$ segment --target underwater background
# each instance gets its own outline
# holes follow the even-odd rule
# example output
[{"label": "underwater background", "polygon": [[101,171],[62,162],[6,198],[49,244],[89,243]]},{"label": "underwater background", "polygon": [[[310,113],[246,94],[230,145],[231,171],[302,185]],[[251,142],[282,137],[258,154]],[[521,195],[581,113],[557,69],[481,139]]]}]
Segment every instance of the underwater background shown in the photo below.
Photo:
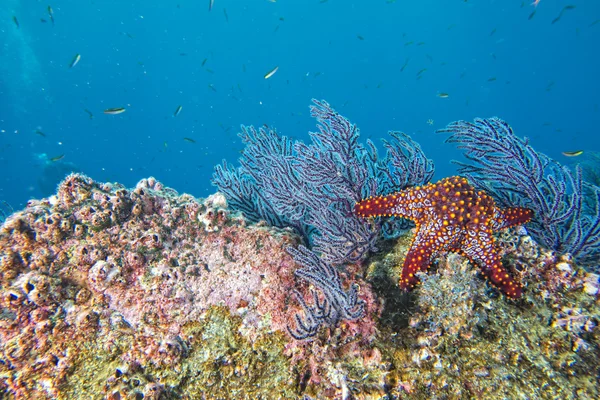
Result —
[{"label": "underwater background", "polygon": [[[535,149],[567,164],[582,160],[600,145],[599,79],[600,2],[591,0],[542,0],[535,6],[526,1],[401,0],[355,1],[328,0],[262,1],[225,0],[205,1],[35,1],[3,0],[0,9],[0,164],[1,170],[0,199],[20,210],[28,199],[49,196],[68,172],[80,171],[99,181],[121,182],[128,187],[150,175],[181,192],[203,197],[216,191],[209,181],[215,165],[226,159],[233,163],[244,145],[236,135],[241,124],[272,127],[290,138],[305,140],[315,127],[307,109],[311,98],[323,98],[360,128],[363,137],[377,141],[390,129],[409,133],[436,163],[436,180],[456,172],[450,161],[459,153],[434,132],[453,120],[498,116],[512,125],[518,137],[528,136]],[[122,115],[103,114],[104,109],[124,107]],[[585,154],[571,159],[560,153],[581,150]],[[263,77],[277,66],[277,72],[267,80]]]},{"label": "underwater background", "polygon": [[154,2],[92,1],[53,2],[0,0],[0,167],[0,399],[386,399],[600,399],[600,220],[599,85],[600,1],[472,1],[215,0]]}]

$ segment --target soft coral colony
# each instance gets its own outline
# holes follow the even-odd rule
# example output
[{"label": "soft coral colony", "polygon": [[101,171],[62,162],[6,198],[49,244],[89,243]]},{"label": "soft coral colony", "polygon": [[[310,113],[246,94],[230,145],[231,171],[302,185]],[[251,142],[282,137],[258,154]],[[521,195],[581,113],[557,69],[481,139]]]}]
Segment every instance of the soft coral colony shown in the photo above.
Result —
[{"label": "soft coral colony", "polygon": [[[56,197],[30,202],[26,209],[7,218],[0,231],[0,397],[31,398],[175,398],[466,398],[598,397],[599,335],[598,275],[593,273],[600,253],[598,187],[583,181],[579,170],[572,171],[534,150],[498,118],[454,122],[443,131],[464,150],[470,163],[461,164],[461,176],[430,183],[435,169],[418,144],[402,132],[390,132],[381,155],[373,141],[360,142],[358,129],[324,101],[315,101],[310,111],[319,123],[308,144],[293,141],[269,128],[242,127],[240,135],[246,146],[237,169],[225,163],[216,168],[213,180],[221,192],[202,201],[165,187],[153,178],[145,179],[130,191],[116,184],[103,184],[81,175],[70,175],[60,184]],[[510,229],[524,223],[527,231]]]}]

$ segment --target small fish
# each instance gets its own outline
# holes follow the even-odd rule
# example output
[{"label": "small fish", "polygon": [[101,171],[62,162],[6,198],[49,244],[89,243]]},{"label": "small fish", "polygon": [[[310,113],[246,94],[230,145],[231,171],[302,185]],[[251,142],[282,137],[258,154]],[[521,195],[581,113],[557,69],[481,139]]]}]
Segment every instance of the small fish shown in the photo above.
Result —
[{"label": "small fish", "polygon": [[419,76],[426,71],[427,71],[427,68],[424,68],[419,71],[418,72],[416,75],[417,77],[421,77]]},{"label": "small fish", "polygon": [[66,155],[62,154],[51,158],[50,159],[51,162],[55,162],[60,160],[64,158],[65,156]]},{"label": "small fish", "polygon": [[93,114],[90,110],[86,109],[83,110],[88,114],[90,119],[93,119]]},{"label": "small fish", "polygon": [[179,105],[176,109],[173,115],[175,117],[177,117],[181,111],[182,109],[182,105]]},{"label": "small fish", "polygon": [[600,23],[600,19],[598,19],[596,20],[589,25],[589,27],[591,27],[599,23]]},{"label": "small fish", "polygon": [[553,24],[559,21],[563,15],[567,10],[571,10],[575,8],[577,8],[573,5],[567,5],[566,7],[565,5],[559,14],[551,23],[552,24]]},{"label": "small fish", "polygon": [[39,129],[36,129],[34,132],[34,133],[39,135],[43,137],[46,137],[46,134]]},{"label": "small fish", "polygon": [[360,35],[357,35],[357,38],[362,41],[364,40],[364,37]]},{"label": "small fish", "polygon": [[206,58],[202,61],[201,66],[204,67],[205,63],[206,65],[207,59],[208,58]]},{"label": "small fish", "polygon": [[122,107],[117,107],[119,108],[109,108],[104,110],[104,112],[105,114],[114,115],[120,114],[126,111],[126,109]]},{"label": "small fish", "polygon": [[54,22],[53,10],[51,6],[48,6],[47,8],[49,17],[53,25],[54,25],[55,21]]},{"label": "small fish", "polygon": [[414,44],[414,41],[409,41],[404,44],[405,47],[410,45]]},{"label": "small fish", "polygon": [[208,86],[212,91],[217,92],[216,88],[215,88],[214,84],[210,83],[212,84],[208,84]]},{"label": "small fish", "polygon": [[20,27],[20,25],[16,16],[13,15],[12,19],[17,29],[21,28]]},{"label": "small fish", "polygon": [[533,5],[535,7],[537,7],[539,3],[541,0],[534,0],[533,3],[530,4]]},{"label": "small fish", "polygon": [[531,20],[534,16],[537,10],[534,9],[533,12],[532,11],[528,18],[528,20]]},{"label": "small fish", "polygon": [[492,77],[487,80],[489,82],[491,82],[496,81],[496,77]]},{"label": "small fish", "polygon": [[449,96],[449,94],[447,93],[441,92],[443,93],[439,93],[436,95],[440,98],[448,98]]},{"label": "small fish", "polygon": [[278,70],[279,66],[277,66],[270,71],[264,75],[264,79],[268,79],[274,75]]},{"label": "small fish", "polygon": [[195,143],[197,142],[193,139],[188,137],[184,137],[183,140],[190,143]]},{"label": "small fish", "polygon": [[163,144],[164,148],[168,148],[168,143],[165,141]]},{"label": "small fish", "polygon": [[40,22],[45,23],[47,23],[47,20],[43,18],[40,18]]},{"label": "small fish", "polygon": [[214,5],[214,0],[209,0],[209,12],[211,11]]},{"label": "small fish", "polygon": [[493,36],[496,32],[496,30],[498,29],[494,28],[489,35],[489,36]]},{"label": "small fish", "polygon": [[407,66],[409,62],[410,58],[407,58],[405,62],[402,66],[400,70],[400,72],[403,72]]},{"label": "small fish", "polygon": [[226,10],[224,7],[223,12],[224,10],[224,16],[227,23],[229,22],[228,17],[228,15]]},{"label": "small fish", "polygon": [[569,157],[573,157],[581,155],[585,151],[581,150],[577,150],[579,151],[570,151],[562,152],[563,155]]},{"label": "small fish", "polygon": [[69,68],[72,68],[77,65],[81,58],[81,56],[80,54],[76,54],[72,60],[69,66]]}]

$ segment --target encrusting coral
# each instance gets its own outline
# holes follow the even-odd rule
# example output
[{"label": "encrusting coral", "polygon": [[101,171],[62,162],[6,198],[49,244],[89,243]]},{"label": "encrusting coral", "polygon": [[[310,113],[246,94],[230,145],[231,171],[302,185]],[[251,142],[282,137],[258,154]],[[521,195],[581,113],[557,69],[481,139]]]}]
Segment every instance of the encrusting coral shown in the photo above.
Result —
[{"label": "encrusting coral", "polygon": [[423,283],[409,294],[401,292],[396,283],[414,231],[381,244],[382,250],[362,263],[349,264],[339,273],[342,287],[358,284],[357,293],[367,312],[359,320],[341,320],[334,326],[319,329],[311,340],[296,341],[287,331],[301,307],[290,295],[296,291],[308,298],[312,287],[293,275],[297,267],[286,249],[299,244],[300,238],[289,230],[248,223],[241,215],[231,211],[219,193],[202,201],[164,187],[153,178],[144,179],[131,191],[115,184],[102,184],[82,175],[71,175],[60,184],[56,196],[38,201],[7,218],[0,231],[0,398],[177,399],[214,398],[231,399],[385,398],[597,398],[600,393],[598,381],[600,334],[597,328],[600,309],[598,276],[583,271],[568,257],[559,257],[537,246],[523,231],[505,230],[495,240],[503,263],[509,263],[525,289],[518,301],[499,296],[481,279],[472,279],[479,272],[458,254],[432,260],[437,273],[418,276]]},{"label": "encrusting coral", "polygon": [[[82,175],[71,175],[61,183],[56,196],[39,201],[31,201],[26,209],[9,217],[0,232],[1,261],[0,364],[0,388],[18,398],[44,397],[69,398],[69,393],[93,398],[103,394],[111,398],[123,398],[130,395],[147,398],[170,397],[192,393],[209,397],[257,398],[274,389],[287,398],[295,392],[294,369],[300,369],[309,357],[285,332],[299,308],[288,298],[293,288],[307,294],[309,288],[297,286],[294,276],[295,264],[285,249],[298,242],[298,237],[287,230],[256,225],[248,226],[242,216],[230,214],[222,195],[216,194],[201,202],[188,195],[180,195],[151,178],[143,180],[131,191],[117,185],[98,183]],[[351,342],[363,340],[372,324],[362,322],[340,336]],[[368,283],[362,282],[361,296],[373,303]],[[292,363],[283,353],[285,345],[287,354],[295,354],[299,362]],[[222,382],[231,371],[236,377],[227,376],[228,386]],[[277,373],[269,370],[277,365]],[[358,334],[358,339],[346,338]]]}]

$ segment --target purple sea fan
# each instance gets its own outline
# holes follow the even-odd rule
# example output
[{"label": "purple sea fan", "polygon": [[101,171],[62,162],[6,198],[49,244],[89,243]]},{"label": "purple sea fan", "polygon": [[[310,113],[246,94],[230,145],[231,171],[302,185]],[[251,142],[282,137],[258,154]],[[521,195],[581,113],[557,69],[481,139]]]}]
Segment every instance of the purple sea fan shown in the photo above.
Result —
[{"label": "purple sea fan", "polygon": [[354,204],[365,197],[410,186],[426,184],[434,173],[433,162],[426,157],[418,144],[404,133],[390,132],[392,139],[384,144],[386,151],[385,158],[380,159],[375,145],[368,139],[365,144],[359,143],[359,129],[324,101],[313,100],[310,113],[318,121],[318,131],[310,133],[311,143],[294,142],[269,127],[243,127],[239,135],[246,146],[240,159],[241,166],[235,170],[225,163],[215,168],[213,182],[226,197],[231,208],[244,212],[248,219],[254,222],[262,220],[279,227],[292,227],[304,238],[306,247],[288,250],[300,266],[295,275],[309,282],[321,293],[313,292],[312,306],[297,295],[305,316],[296,316],[297,328],[289,332],[298,339],[313,336],[321,325],[335,325],[340,319],[355,320],[363,316],[364,308],[353,285],[348,291],[342,288],[337,268],[341,264],[358,261],[369,251],[374,249],[382,231],[390,237],[400,225],[397,221],[375,221],[368,223],[353,213]]},{"label": "purple sea fan", "polygon": [[512,128],[503,120],[495,117],[487,119],[476,119],[473,123],[465,121],[454,122],[438,132],[452,134],[445,142],[456,143],[470,162],[455,162],[459,167],[459,173],[467,177],[477,188],[487,190],[501,206],[521,206],[533,209],[534,216],[526,229],[537,242],[560,253],[570,253],[578,263],[587,266],[597,267],[600,256],[600,188],[583,180],[580,167],[576,167],[574,171],[545,155],[536,151],[530,146],[527,138],[521,139],[514,135]]},{"label": "purple sea fan", "polygon": [[309,306],[298,291],[293,292],[303,308],[304,315],[296,314],[295,318],[297,326],[295,331],[288,327],[288,330],[293,337],[299,340],[314,336],[322,323],[333,327],[341,320],[357,320],[365,314],[365,302],[358,298],[358,285],[354,283],[348,291],[343,290],[339,274],[336,268],[325,262],[315,253],[303,246],[297,248],[289,247],[288,251],[295,261],[304,267],[295,271],[295,275],[305,280],[320,290],[324,298],[321,302],[316,290],[311,290],[313,297],[314,306]]},{"label": "purple sea fan", "polygon": [[406,134],[391,131],[392,140],[383,143],[387,151],[385,158],[380,159],[374,144],[367,140],[365,145],[359,143],[359,129],[337,112],[327,102],[314,100],[310,114],[317,119],[319,131],[309,133],[313,143],[294,142],[269,127],[242,127],[241,137],[246,146],[240,159],[241,166],[235,170],[225,162],[214,169],[213,182],[226,197],[231,208],[245,212],[245,216],[253,222],[264,220],[271,225],[281,227],[292,227],[303,236],[311,249],[318,253],[328,262],[336,264],[358,261],[367,251],[372,250],[381,230],[381,223],[367,224],[352,213],[354,204],[363,198],[383,192],[426,183],[431,179],[434,169],[432,161],[426,158],[419,145]]}]

